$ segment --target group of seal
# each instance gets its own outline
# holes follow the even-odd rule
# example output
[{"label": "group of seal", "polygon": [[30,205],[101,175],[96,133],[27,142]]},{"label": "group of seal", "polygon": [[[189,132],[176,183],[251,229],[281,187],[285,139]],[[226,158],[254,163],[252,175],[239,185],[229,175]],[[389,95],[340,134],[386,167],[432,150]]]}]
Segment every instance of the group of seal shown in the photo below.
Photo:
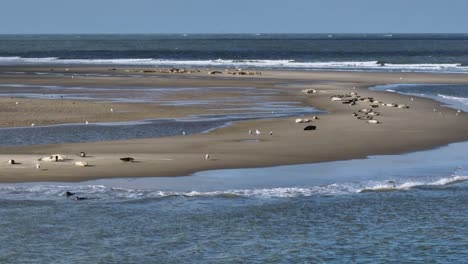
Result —
[{"label": "group of seal", "polygon": [[374,119],[374,117],[379,116],[380,112],[375,111],[374,109],[380,106],[393,107],[401,109],[407,109],[410,107],[404,104],[388,103],[384,103],[375,99],[372,97],[363,97],[359,96],[356,92],[351,92],[347,94],[337,95],[330,97],[330,100],[334,102],[342,102],[343,104],[354,105],[360,102],[365,103],[369,103],[369,108],[365,108],[353,113],[352,117],[356,117],[359,120],[364,120],[370,124],[381,124],[381,121]]}]

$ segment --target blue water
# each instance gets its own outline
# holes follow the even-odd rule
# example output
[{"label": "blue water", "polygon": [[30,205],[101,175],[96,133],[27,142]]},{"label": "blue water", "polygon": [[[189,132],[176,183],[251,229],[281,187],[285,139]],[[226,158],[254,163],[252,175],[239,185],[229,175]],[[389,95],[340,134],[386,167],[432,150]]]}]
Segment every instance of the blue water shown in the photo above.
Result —
[{"label": "blue water", "polygon": [[[377,156],[362,160],[346,161],[256,169],[224,170],[198,173],[192,177],[100,180],[80,183],[37,183],[0,185],[0,261],[7,263],[90,263],[237,263],[242,262],[305,263],[464,263],[468,257],[468,225],[466,219],[468,212],[468,161],[466,157],[468,143],[460,143],[434,150],[401,155]],[[77,200],[63,196],[65,191],[71,191],[88,200]]]},{"label": "blue water", "polygon": [[[373,156],[366,159],[252,169],[219,170],[200,172],[188,177],[166,178],[129,178],[71,183],[0,184],[0,262],[41,263],[229,263],[249,262],[264,263],[465,263],[468,258],[468,161],[468,141],[438,148],[433,150],[397,155]],[[67,190],[86,200],[79,200],[63,195]],[[443,87],[433,93],[444,91]]]},{"label": "blue water", "polygon": [[[466,263],[468,258],[468,142],[462,142],[432,150],[398,155],[374,156],[367,159],[253,169],[217,170],[197,173],[192,176],[173,178],[130,178],[70,183],[42,183],[0,184],[0,263]],[[468,37],[464,35],[287,35],[194,35],[132,35],[114,36],[110,35],[16,36],[0,36],[0,65],[58,64],[62,65],[107,64],[156,66],[237,66],[242,67],[396,71],[466,72]],[[183,131],[196,133],[237,120],[239,112],[232,115],[215,115],[174,120],[157,120],[123,124],[64,125],[0,130],[2,143],[12,142],[12,137],[21,137],[18,143],[37,144],[54,142],[43,139],[56,139],[56,135],[75,135],[60,137],[61,142],[70,142],[74,137],[84,141],[95,140],[101,136],[105,140],[140,135],[150,131],[149,137],[179,134]],[[467,87],[460,85],[408,85],[375,88],[437,99],[451,107],[466,110],[468,96]],[[271,117],[265,110],[272,106],[260,105],[258,118]],[[79,87],[62,95],[71,96],[84,87]],[[65,191],[75,192],[74,196],[66,198]],[[286,104],[285,112],[295,112]],[[377,61],[384,62],[386,66],[378,66]],[[24,97],[39,96],[35,92]],[[75,195],[86,199],[76,201]]]},{"label": "blue water", "polygon": [[217,66],[224,67],[280,68],[295,69],[311,69],[385,71],[468,72],[468,34],[332,34],[263,34],[259,35],[245,34],[164,35],[150,35],[0,35],[0,65],[33,65],[40,64],[79,65],[84,64],[119,65],[205,67]]},{"label": "blue water", "polygon": [[416,96],[429,98],[444,103],[445,106],[461,110],[468,113],[468,85],[439,84],[392,84],[388,85],[381,85],[370,88],[373,90],[396,92],[403,94]]}]

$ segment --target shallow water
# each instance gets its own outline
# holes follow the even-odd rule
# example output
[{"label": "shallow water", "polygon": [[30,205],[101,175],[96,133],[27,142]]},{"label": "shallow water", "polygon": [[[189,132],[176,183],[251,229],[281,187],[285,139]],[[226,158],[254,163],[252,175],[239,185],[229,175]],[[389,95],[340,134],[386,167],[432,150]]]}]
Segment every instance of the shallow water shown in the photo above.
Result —
[{"label": "shallow water", "polygon": [[447,106],[452,108],[459,109],[465,112],[468,112],[468,85],[439,84],[389,84],[387,85],[381,85],[370,88],[372,90],[386,91],[393,92],[397,92],[403,94],[416,96],[421,97],[429,98],[443,103]]},{"label": "shallow water", "polygon": [[[468,257],[468,225],[466,221],[468,214],[468,141],[431,150],[399,155],[373,156],[366,159],[252,169],[215,170],[197,173],[193,176],[172,178],[136,178],[100,180],[77,183],[32,183],[0,185],[0,262],[43,263],[90,263],[142,263],[146,262],[209,263],[267,262],[280,263],[297,262],[356,263],[427,263],[464,263]],[[67,190],[76,194],[68,198],[64,195]],[[88,199],[76,201],[76,196]]]},{"label": "shallow water", "polygon": [[[195,105],[206,109],[215,114],[193,115],[175,119],[166,119],[144,120],[133,122],[124,122],[81,124],[64,124],[43,126],[12,128],[0,128],[0,146],[30,145],[45,144],[57,144],[69,142],[89,142],[173,136],[185,134],[203,133],[229,124],[235,121],[268,118],[275,118],[325,113],[312,107],[304,106],[298,102],[284,101],[276,101],[272,98],[278,95],[280,91],[273,89],[245,87],[175,87],[167,88],[137,87],[89,87],[46,85],[8,84],[0,84],[0,96],[10,97],[14,96],[21,105],[21,98],[36,98],[56,100],[66,99],[93,100],[116,102],[142,102],[166,106],[186,107]],[[207,91],[219,95],[215,98],[204,98]],[[188,98],[174,100],[174,96],[190,94]]]},{"label": "shallow water", "polygon": [[[79,183],[37,183],[0,185],[0,262],[41,263],[88,262],[111,263],[173,262],[192,263],[221,262],[226,263],[251,262],[273,262],[382,263],[411,262],[463,263],[468,256],[468,225],[465,220],[468,215],[468,161],[465,157],[468,150],[468,141],[433,150],[400,155],[376,156],[368,159],[254,169],[224,170],[201,172],[190,177],[99,180]],[[88,200],[78,200],[64,196],[66,190]]]}]

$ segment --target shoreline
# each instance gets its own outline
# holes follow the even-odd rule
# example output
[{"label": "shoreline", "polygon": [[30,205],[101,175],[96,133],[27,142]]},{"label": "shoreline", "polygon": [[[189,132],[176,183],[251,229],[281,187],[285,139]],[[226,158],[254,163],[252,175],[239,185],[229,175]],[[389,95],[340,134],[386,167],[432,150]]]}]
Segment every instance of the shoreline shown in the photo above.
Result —
[{"label": "shoreline", "polygon": [[[294,117],[243,121],[202,134],[183,136],[90,143],[72,143],[53,145],[2,147],[0,151],[0,182],[31,182],[46,181],[63,182],[110,178],[173,176],[185,176],[201,171],[218,169],[266,167],[364,158],[371,155],[396,154],[429,149],[449,144],[468,140],[468,116],[464,113],[459,116],[455,115],[456,110],[440,106],[440,102],[418,97],[413,103],[406,95],[368,90],[370,86],[402,82],[433,83],[468,83],[468,76],[448,74],[442,75],[410,73],[291,72],[279,71],[269,71],[259,76],[235,77],[228,80],[215,76],[197,75],[198,79],[168,77],[163,74],[153,80],[144,80],[127,77],[106,78],[90,77],[85,80],[45,76],[27,76],[26,81],[37,83],[73,84],[86,85],[92,84],[111,85],[124,81],[135,86],[165,87],[170,84],[174,87],[188,85],[203,87],[220,85],[277,89],[280,93],[278,100],[287,98],[328,112],[309,124],[317,126],[317,130],[311,132],[302,130],[307,124],[295,124]],[[332,102],[328,99],[335,94],[342,94],[356,91],[359,95],[373,97],[385,102],[393,102],[410,105],[410,109],[379,107],[381,124],[372,125],[356,119],[350,114],[369,105],[362,103],[352,106]],[[41,170],[34,168],[37,158],[57,153],[72,157],[73,161],[50,163],[41,162]],[[123,118],[133,118],[162,108],[142,103],[136,107],[132,104],[127,104],[133,112]],[[90,107],[97,109],[95,101],[77,107],[77,117],[82,119],[86,109]],[[174,112],[170,109],[163,113],[178,114],[195,111],[202,112],[207,110],[199,107],[190,107],[180,112]],[[123,163],[118,160],[123,156],[133,156],[138,163]],[[77,167],[72,164],[78,160],[85,160],[93,167]],[[306,95],[300,91],[305,88],[318,89],[318,94]],[[18,76],[1,76],[1,81],[18,82]],[[73,155],[81,151],[89,153],[90,157],[81,159]],[[263,131],[262,135],[256,136],[247,134],[250,129]],[[7,161],[13,158],[23,164],[11,166]],[[287,84],[305,82],[304,86],[292,87]],[[109,116],[102,112],[101,120],[108,120]],[[55,100],[48,103],[59,109]],[[223,95],[213,93],[214,98],[219,99]],[[210,154],[210,160],[205,160],[205,154]],[[432,108],[438,108],[437,113],[432,112]],[[273,131],[273,136],[268,135],[268,131]]]}]

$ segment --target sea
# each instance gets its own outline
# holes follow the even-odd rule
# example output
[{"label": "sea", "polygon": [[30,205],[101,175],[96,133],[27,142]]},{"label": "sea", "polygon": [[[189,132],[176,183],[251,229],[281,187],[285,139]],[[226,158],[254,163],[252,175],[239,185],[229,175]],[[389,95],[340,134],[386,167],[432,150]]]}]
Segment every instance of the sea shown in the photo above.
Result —
[{"label": "sea", "polygon": [[178,67],[247,67],[252,68],[287,69],[375,71],[391,71],[458,72],[463,73],[468,71],[468,34],[226,34],[149,34],[145,35],[0,35],[0,65],[33,65],[37,64],[80,65],[124,65]]},{"label": "sea", "polygon": [[[459,142],[433,149],[395,155],[370,156],[364,159],[260,168],[203,171],[180,177],[140,178],[130,174],[125,178],[96,180],[76,183],[44,182],[0,184],[0,263],[468,263],[468,142]],[[286,35],[277,34],[211,35],[174,34],[170,35],[0,35],[0,65],[10,66],[59,65],[119,65],[143,67],[237,67],[258,69],[414,72],[452,73],[465,74],[468,70],[468,35],[456,34],[320,34]],[[177,135],[186,130],[191,133],[203,133],[244,119],[280,117],[310,114],[327,114],[319,109],[303,108],[288,102],[272,105],[260,98],[249,102],[241,114],[237,109],[225,115],[192,116],[171,120],[147,120],[117,123],[103,123],[86,125],[68,124],[30,128],[0,129],[0,146],[44,144]],[[410,96],[431,98],[464,114],[468,111],[468,85],[430,84],[408,84],[380,85],[369,89],[406,94]],[[30,85],[27,97],[54,96],[58,88]],[[77,140],[75,136],[47,139],[50,134],[67,134],[78,129],[83,136]],[[80,100],[95,100],[89,89],[112,89],[112,87],[74,87],[88,91]],[[5,87],[1,82],[3,75],[32,73],[5,73],[0,67],[0,94]],[[142,133],[148,130],[156,130],[151,134]],[[241,95],[250,90],[240,90]]]}]

